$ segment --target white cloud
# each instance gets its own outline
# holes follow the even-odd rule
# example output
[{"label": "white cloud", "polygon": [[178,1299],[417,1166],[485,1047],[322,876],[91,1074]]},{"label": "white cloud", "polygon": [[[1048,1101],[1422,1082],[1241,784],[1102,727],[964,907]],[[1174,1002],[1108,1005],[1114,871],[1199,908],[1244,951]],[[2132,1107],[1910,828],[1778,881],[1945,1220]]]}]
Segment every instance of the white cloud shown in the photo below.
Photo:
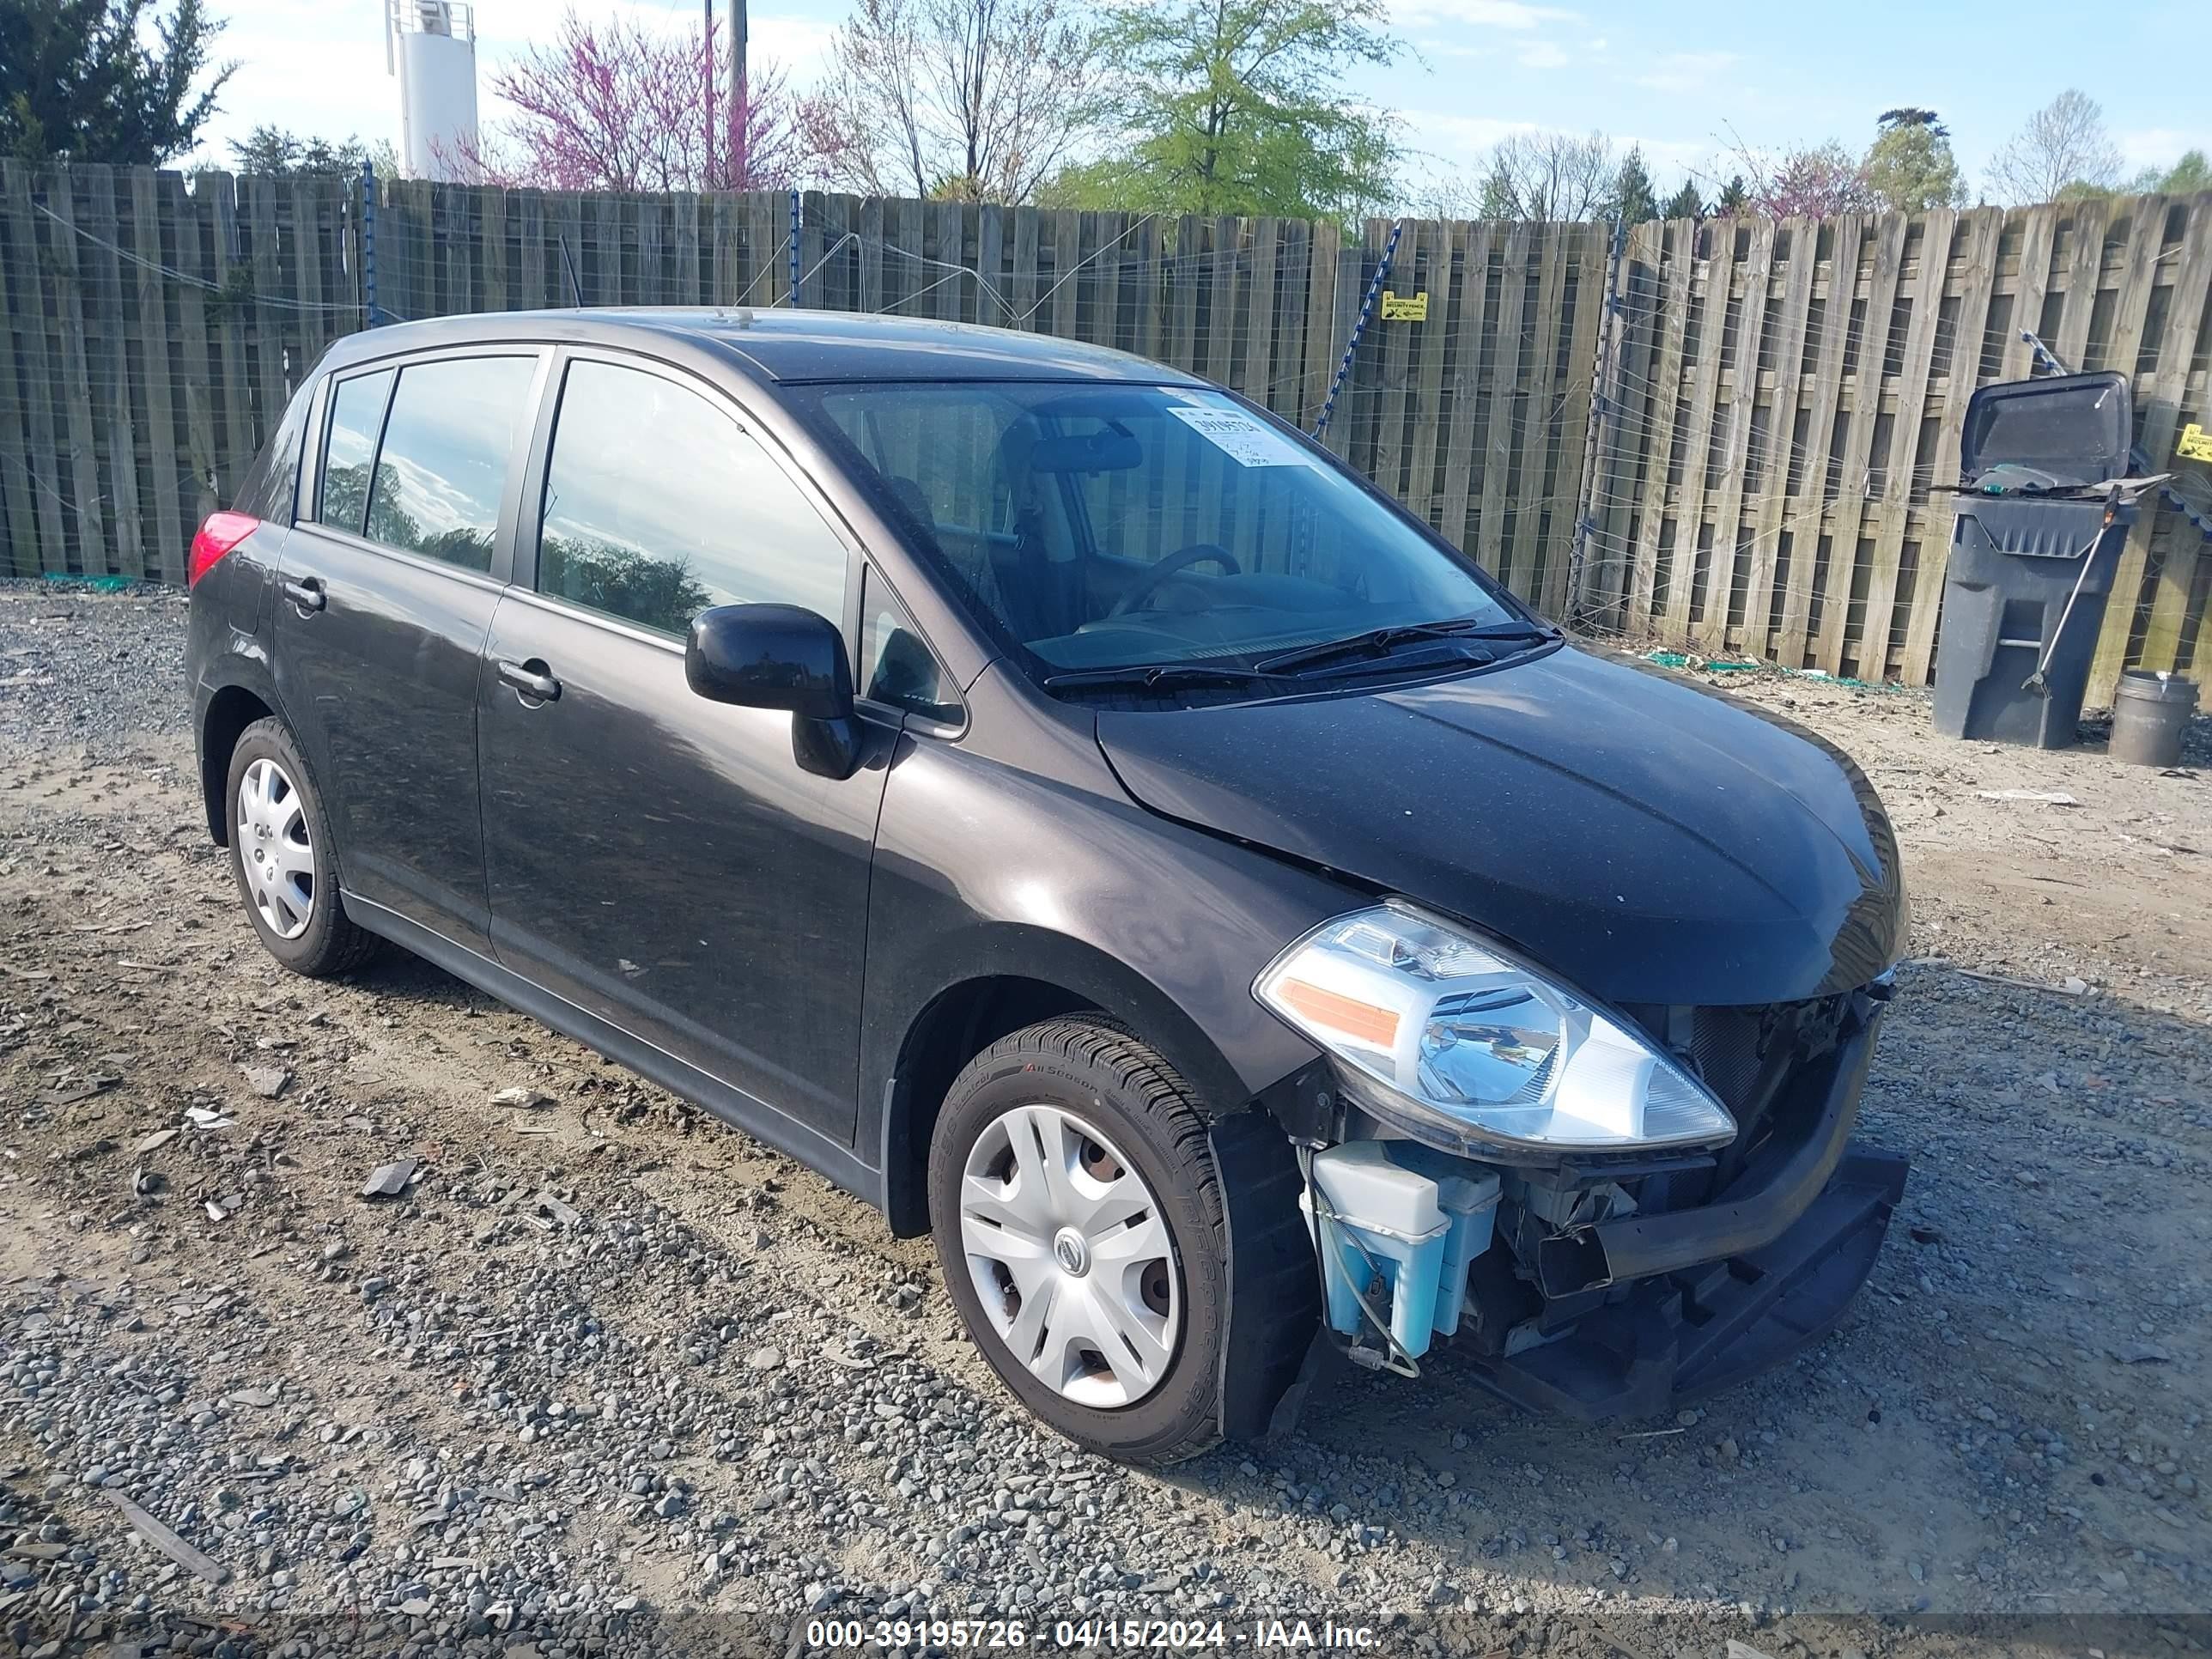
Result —
[{"label": "white cloud", "polygon": [[1425,58],[1475,59],[1494,57],[1497,52],[1491,47],[1429,36],[1417,39],[1414,43],[1417,51]]},{"label": "white cloud", "polygon": [[1521,52],[1517,60],[1522,67],[1533,70],[1549,70],[1565,67],[1572,60],[1567,52],[1555,43],[1546,41],[1534,44]]},{"label": "white cloud", "polygon": [[231,0],[219,9],[227,21],[215,55],[237,63],[199,149],[188,161],[229,161],[228,143],[264,123],[337,141],[355,135],[368,142],[398,137],[398,88],[385,71],[382,5],[366,0],[329,5],[319,0]]},{"label": "white cloud", "polygon": [[1525,32],[1553,23],[1570,23],[1580,21],[1577,12],[1525,3],[1522,0],[1408,0],[1394,13],[1394,21],[1403,27],[1455,22],[1471,27]]},{"label": "white cloud", "polygon": [[1741,60],[1737,53],[1723,51],[1669,52],[1656,58],[1643,73],[1632,77],[1634,84],[1658,91],[1678,94],[1699,90],[1712,82]]},{"label": "white cloud", "polygon": [[2212,134],[2172,128],[2151,128],[2120,131],[2116,138],[2128,167],[2171,167],[2185,151],[2192,149],[2212,150]]},{"label": "white cloud", "polygon": [[749,50],[757,56],[774,60],[794,87],[807,87],[819,78],[835,31],[835,25],[820,18],[787,15],[755,15],[748,19]]}]

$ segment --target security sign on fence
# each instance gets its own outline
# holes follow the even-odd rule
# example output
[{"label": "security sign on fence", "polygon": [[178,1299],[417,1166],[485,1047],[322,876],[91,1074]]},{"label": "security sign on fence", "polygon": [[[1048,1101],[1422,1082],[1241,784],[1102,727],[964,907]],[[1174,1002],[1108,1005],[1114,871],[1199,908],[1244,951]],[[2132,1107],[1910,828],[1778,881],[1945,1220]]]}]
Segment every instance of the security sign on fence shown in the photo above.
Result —
[{"label": "security sign on fence", "polygon": [[[1603,225],[1370,221],[1355,239],[1331,222],[1085,212],[806,194],[795,222],[787,193],[597,195],[339,178],[267,179],[0,161],[0,554],[6,571],[179,579],[193,525],[228,495],[292,391],[332,338],[375,323],[457,312],[608,304],[809,307],[921,315],[1041,331],[1121,348],[1207,375],[1310,430],[1328,409],[1323,441],[1547,613],[1705,650],[1921,684],[1931,671],[1960,422],[1974,386],[2030,373],[2033,331],[2072,369],[2119,368],[2134,381],[2140,445],[2158,471],[2211,413],[2212,198],[2136,198],[1909,216],[1639,224],[1617,246]],[[2129,538],[2090,691],[2102,702],[2124,664],[2185,667],[2197,657],[2212,570],[2197,522],[2164,506]]]}]

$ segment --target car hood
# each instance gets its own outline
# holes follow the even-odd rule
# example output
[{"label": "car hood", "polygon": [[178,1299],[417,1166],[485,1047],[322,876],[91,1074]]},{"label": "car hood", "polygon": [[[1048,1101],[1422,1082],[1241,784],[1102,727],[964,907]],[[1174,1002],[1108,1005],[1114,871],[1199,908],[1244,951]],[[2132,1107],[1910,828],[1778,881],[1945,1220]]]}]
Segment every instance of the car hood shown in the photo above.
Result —
[{"label": "car hood", "polygon": [[1614,1003],[1744,1006],[1814,997],[1863,984],[1893,963],[1904,939],[1903,890],[1893,833],[1870,784],[1842,751],[1806,731],[1677,679],[1567,647],[1522,664],[1428,684],[1271,702],[1147,712],[1101,711],[1097,735],[1107,758],[1134,799],[1163,815],[1334,871],[1475,923],[1591,995]]}]

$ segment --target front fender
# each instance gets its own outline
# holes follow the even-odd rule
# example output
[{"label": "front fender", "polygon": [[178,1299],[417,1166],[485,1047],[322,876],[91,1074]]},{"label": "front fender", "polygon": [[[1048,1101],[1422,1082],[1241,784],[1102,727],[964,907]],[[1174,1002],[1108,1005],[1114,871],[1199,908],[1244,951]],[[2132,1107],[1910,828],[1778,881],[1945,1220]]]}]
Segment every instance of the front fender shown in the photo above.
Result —
[{"label": "front fender", "polygon": [[1120,1018],[1177,1068],[1215,1111],[1231,1111],[1316,1059],[1318,1051],[1255,1000],[1250,984],[1288,943],[1323,919],[1363,902],[1366,895],[1305,869],[1158,817],[1129,801],[1099,769],[1110,793],[1078,782],[1020,771],[959,745],[908,738],[896,747],[884,799],[872,883],[860,1060],[861,1147],[872,1147],[871,1103],[889,1102],[908,1036],[933,1005],[965,983],[988,979],[1034,980]]}]

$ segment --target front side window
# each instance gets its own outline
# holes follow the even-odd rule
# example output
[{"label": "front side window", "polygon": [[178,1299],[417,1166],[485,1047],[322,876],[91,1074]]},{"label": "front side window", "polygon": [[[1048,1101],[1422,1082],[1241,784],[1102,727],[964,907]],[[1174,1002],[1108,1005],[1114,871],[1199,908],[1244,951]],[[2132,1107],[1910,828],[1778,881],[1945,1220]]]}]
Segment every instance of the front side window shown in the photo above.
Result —
[{"label": "front side window", "polygon": [[479,573],[489,571],[510,465],[530,414],[530,392],[538,365],[534,356],[516,356],[451,359],[406,365],[399,374],[369,490],[367,534],[373,539]]},{"label": "front side window", "polygon": [[1506,630],[1526,624],[1473,568],[1389,509],[1330,457],[1210,389],[1109,384],[938,383],[792,388],[863,477],[872,473],[921,548],[998,636],[1019,645],[1031,671],[1044,675],[1187,664],[1243,672],[1281,654],[1416,623]]},{"label": "front side window", "polygon": [[337,385],[331,398],[323,472],[317,502],[317,518],[322,524],[357,535],[362,533],[373,463],[394,376],[389,369],[343,380]]},{"label": "front side window", "polygon": [[701,609],[731,603],[773,602],[797,605],[842,623],[847,577],[847,550],[797,485],[722,405],[674,380],[643,370],[585,359],[568,367],[556,423],[544,497],[538,574],[539,591],[660,632],[681,635]]}]

